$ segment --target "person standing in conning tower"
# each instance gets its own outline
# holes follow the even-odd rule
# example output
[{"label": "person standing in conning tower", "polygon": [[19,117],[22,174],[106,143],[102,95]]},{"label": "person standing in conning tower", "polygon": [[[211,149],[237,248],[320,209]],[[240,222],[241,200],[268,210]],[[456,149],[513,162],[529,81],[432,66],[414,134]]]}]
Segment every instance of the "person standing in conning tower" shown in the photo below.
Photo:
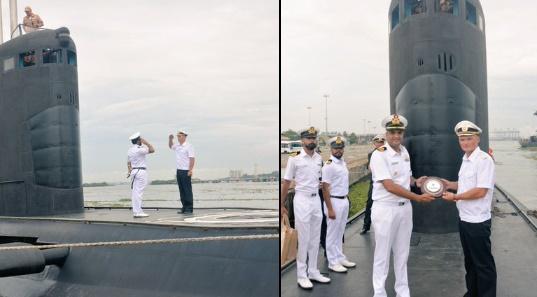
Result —
[{"label": "person standing in conning tower", "polygon": [[39,15],[33,13],[31,7],[27,6],[24,11],[25,11],[26,15],[23,19],[23,27],[25,32],[28,33],[33,32],[38,30],[38,28],[42,27],[44,24],[42,20]]},{"label": "person standing in conning tower", "polygon": [[131,181],[132,197],[131,195],[132,205],[132,209],[134,218],[139,218],[148,217],[148,215],[143,212],[142,207],[143,192],[146,186],[148,181],[146,169],[146,155],[155,152],[153,146],[140,136],[139,131],[129,137],[133,145],[127,152],[128,158],[128,173],[127,178],[132,176]]}]

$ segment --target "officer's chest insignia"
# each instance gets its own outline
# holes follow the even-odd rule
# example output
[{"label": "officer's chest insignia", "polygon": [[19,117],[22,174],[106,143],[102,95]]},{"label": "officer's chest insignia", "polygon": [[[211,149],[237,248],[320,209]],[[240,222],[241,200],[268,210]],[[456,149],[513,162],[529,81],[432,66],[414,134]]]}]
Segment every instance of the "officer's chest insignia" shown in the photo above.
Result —
[{"label": "officer's chest insignia", "polygon": [[399,164],[399,162],[392,162],[391,165],[395,165]]},{"label": "officer's chest insignia", "polygon": [[290,157],[295,157],[299,155],[300,153],[300,151],[296,152],[294,152],[290,154]]},{"label": "officer's chest insignia", "polygon": [[383,152],[386,151],[386,147],[381,147],[377,148],[377,151]]},{"label": "officer's chest insignia", "polygon": [[330,159],[326,161],[325,164],[326,165],[328,165],[332,163],[332,160]]}]

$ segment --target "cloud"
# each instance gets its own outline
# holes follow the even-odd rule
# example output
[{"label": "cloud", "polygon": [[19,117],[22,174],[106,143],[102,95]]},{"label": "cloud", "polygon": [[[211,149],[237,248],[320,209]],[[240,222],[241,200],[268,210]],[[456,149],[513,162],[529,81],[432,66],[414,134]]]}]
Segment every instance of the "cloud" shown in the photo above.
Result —
[{"label": "cloud", "polygon": [[[389,113],[389,88],[388,15],[389,1],[360,1],[344,0],[336,2],[324,0],[311,1],[298,0],[282,2],[282,77],[281,130],[299,129],[308,125],[308,106],[312,107],[311,112],[311,123],[324,130],[326,109],[323,95],[328,93],[328,129],[332,131],[379,132],[380,120]],[[489,112],[489,124],[491,128],[517,128],[529,125],[536,126],[535,117],[531,115],[537,108],[535,99],[537,72],[537,21],[534,15],[537,10],[537,3],[529,0],[508,2],[496,0],[481,1],[485,13],[487,49]]]},{"label": "cloud", "polygon": [[[196,175],[202,179],[228,175],[229,169],[240,169],[251,173],[256,162],[263,171],[277,171],[279,159],[275,152],[277,146],[278,104],[278,2],[260,0],[140,1],[125,0],[67,1],[52,0],[44,2],[18,1],[20,20],[25,6],[29,5],[41,16],[48,28],[68,27],[77,47],[83,171],[84,181],[122,181],[126,170],[126,152],[129,146],[128,136],[138,130],[156,147],[157,152],[147,158],[151,178],[167,178],[174,169],[174,155],[168,148],[168,134],[185,127],[191,131],[190,139],[197,151]],[[267,141],[263,136],[270,134],[272,138]],[[8,10],[4,0],[4,13]]]}]

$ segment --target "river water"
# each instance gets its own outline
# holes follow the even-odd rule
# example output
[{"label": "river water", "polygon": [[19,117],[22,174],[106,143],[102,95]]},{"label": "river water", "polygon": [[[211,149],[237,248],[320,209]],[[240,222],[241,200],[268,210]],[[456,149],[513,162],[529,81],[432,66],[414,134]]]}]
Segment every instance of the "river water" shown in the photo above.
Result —
[{"label": "river water", "polygon": [[496,162],[496,183],[506,190],[529,209],[537,210],[537,149],[521,149],[517,141],[491,141],[490,146],[494,150],[493,154]]},{"label": "river water", "polygon": [[[199,183],[193,184],[194,207],[244,207],[274,209],[279,208],[278,193],[278,182],[236,182],[234,183]],[[100,187],[84,187],[84,192],[85,206],[131,206],[131,201],[130,199],[131,191],[129,183],[123,185],[119,185]],[[180,207],[179,197],[179,193],[177,185],[148,185],[144,192],[143,207]]]}]

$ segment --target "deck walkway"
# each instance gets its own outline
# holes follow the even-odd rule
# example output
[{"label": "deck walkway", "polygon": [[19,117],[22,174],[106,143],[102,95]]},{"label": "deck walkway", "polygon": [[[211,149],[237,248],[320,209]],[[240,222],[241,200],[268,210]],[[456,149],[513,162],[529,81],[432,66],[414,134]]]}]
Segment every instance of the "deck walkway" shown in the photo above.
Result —
[{"label": "deck walkway", "polygon": [[[537,297],[537,234],[519,214],[506,197],[496,190],[494,195],[496,199],[491,238],[498,275],[497,297]],[[458,233],[442,234],[425,234],[413,233],[408,268],[410,290],[413,297],[461,297],[465,292],[463,254]],[[312,291],[305,291],[298,287],[296,281],[296,268],[294,264],[281,272],[281,296],[286,297],[304,296],[373,297],[372,278],[372,266],[374,247],[374,233],[359,235],[363,220],[359,219],[348,226],[345,235],[346,242],[344,249],[350,260],[358,263],[357,267],[344,274],[330,272],[331,283],[326,285],[315,283]],[[386,285],[388,296],[394,296],[393,259]],[[320,273],[328,273],[327,264],[321,249],[319,260]]]}]

